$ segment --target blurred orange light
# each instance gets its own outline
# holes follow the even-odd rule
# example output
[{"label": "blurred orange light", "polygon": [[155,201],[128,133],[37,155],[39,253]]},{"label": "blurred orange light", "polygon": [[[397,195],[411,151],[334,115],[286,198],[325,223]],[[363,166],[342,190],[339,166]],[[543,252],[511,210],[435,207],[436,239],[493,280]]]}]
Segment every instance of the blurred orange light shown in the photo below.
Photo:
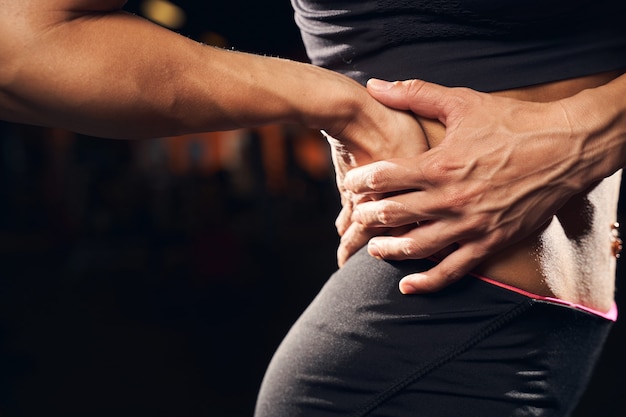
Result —
[{"label": "blurred orange light", "polygon": [[147,18],[161,25],[171,29],[177,29],[182,27],[185,23],[186,19],[186,15],[183,9],[176,5],[166,0],[146,0],[142,3],[141,8],[142,14]]}]

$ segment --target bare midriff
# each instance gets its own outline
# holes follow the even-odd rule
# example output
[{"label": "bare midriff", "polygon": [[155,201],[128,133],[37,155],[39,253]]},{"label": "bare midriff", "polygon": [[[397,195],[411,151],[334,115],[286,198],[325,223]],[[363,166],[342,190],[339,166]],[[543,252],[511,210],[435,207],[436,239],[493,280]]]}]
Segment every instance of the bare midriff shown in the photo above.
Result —
[{"label": "bare midriff", "polygon": [[[601,311],[608,311],[613,304],[615,264],[611,243],[611,227],[615,220],[616,204],[619,192],[619,174],[605,180],[589,191],[576,196],[563,206],[546,228],[488,258],[475,272],[478,274],[541,296],[554,297]],[[625,71],[615,71],[535,86],[492,93],[526,101],[546,102],[569,97],[583,90],[606,84]],[[444,127],[437,122],[422,120],[430,144],[435,147],[444,137]]]}]

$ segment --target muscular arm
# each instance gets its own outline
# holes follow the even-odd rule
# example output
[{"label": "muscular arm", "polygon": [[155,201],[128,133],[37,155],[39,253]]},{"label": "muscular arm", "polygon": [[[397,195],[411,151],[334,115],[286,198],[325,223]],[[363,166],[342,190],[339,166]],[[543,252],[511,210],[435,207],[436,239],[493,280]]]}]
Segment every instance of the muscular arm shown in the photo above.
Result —
[{"label": "muscular arm", "polygon": [[579,186],[586,187],[598,180],[604,179],[620,169],[626,166],[626,73],[611,82],[595,88],[587,89],[576,95],[567,99],[560,100],[570,125],[574,144],[579,144],[580,157],[576,167],[576,173],[581,182]]},{"label": "muscular arm", "polygon": [[10,121],[65,128],[90,135],[117,138],[138,138],[247,127],[268,123],[295,122],[314,128],[323,128],[349,144],[357,144],[369,154],[384,154],[386,131],[399,123],[408,130],[417,124],[401,112],[391,112],[371,98],[363,87],[343,76],[302,63],[218,49],[200,44],[121,10],[125,1],[61,0],[0,0],[3,12],[0,18],[0,117]]}]

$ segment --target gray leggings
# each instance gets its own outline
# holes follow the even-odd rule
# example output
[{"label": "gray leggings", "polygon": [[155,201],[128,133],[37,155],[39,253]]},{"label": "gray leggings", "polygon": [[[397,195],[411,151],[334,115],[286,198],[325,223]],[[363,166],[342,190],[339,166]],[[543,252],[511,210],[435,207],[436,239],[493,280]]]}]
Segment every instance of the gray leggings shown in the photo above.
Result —
[{"label": "gray leggings", "polygon": [[571,413],[587,383],[591,372],[611,325],[611,320],[573,308],[531,298],[469,276],[438,293],[403,297],[398,290],[398,281],[407,273],[431,268],[432,263],[425,261],[390,263],[374,259],[362,250],[330,279],[320,293],[291,329],[272,359],[260,390],[255,417],[328,417],[332,416],[423,417],[565,417]]}]

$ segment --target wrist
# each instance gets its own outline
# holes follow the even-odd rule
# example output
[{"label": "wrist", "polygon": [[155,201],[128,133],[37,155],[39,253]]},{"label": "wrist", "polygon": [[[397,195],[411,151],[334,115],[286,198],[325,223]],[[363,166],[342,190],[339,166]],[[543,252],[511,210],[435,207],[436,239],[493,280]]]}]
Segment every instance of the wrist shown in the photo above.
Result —
[{"label": "wrist", "polygon": [[586,170],[585,177],[590,184],[608,177],[626,165],[626,102],[623,98],[626,91],[626,80],[623,78],[602,86],[585,90],[569,98],[561,100],[561,104],[568,118],[573,139],[580,145],[582,161]]},{"label": "wrist", "polygon": [[299,115],[298,122],[310,128],[325,130],[329,135],[339,136],[348,126],[352,124],[363,111],[363,102],[367,95],[365,89],[358,83],[340,74],[314,66],[309,66],[312,80],[308,87],[314,87],[310,90],[303,92],[302,96],[295,98],[301,107],[298,111]]},{"label": "wrist", "polygon": [[371,162],[373,154],[385,138],[382,131],[385,121],[386,113],[380,109],[387,110],[370,96],[364,87],[352,80],[340,74],[317,68],[322,72],[316,83],[316,87],[313,93],[298,99],[302,106],[297,112],[300,118],[298,122],[310,128],[321,130],[328,136],[329,141],[334,148],[346,154],[359,163]]}]

